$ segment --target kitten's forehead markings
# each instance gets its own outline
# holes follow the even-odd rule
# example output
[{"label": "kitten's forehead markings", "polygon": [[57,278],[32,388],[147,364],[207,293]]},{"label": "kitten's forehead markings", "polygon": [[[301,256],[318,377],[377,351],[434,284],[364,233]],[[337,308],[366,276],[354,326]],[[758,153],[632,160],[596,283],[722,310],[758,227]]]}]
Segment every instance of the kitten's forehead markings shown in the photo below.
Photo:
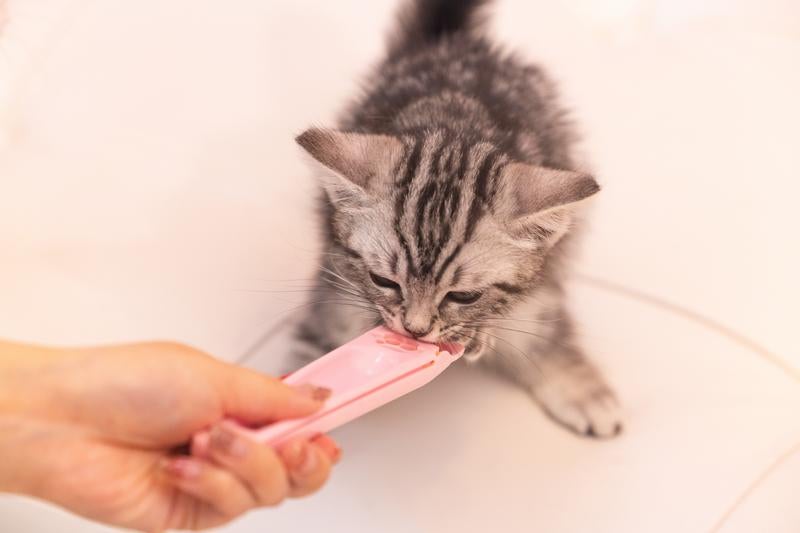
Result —
[{"label": "kitten's forehead markings", "polygon": [[471,241],[476,229],[484,214],[484,205],[486,201],[487,182],[490,173],[496,172],[496,165],[500,157],[491,146],[485,143],[470,146],[462,157],[462,163],[468,166],[463,169],[463,173],[450,179],[460,180],[457,188],[464,192],[460,194],[458,209],[450,214],[452,216],[453,236],[451,245],[447,254],[446,242],[442,247],[442,251],[436,259],[434,266],[438,265],[435,279],[438,284],[443,278],[447,270],[462,251]]},{"label": "kitten's forehead markings", "polygon": [[[442,283],[449,271],[451,284],[465,274],[470,258],[461,258],[466,247],[472,248],[471,258],[484,252],[484,246],[475,249],[474,239],[478,233],[485,232],[483,221],[497,190],[500,172],[507,163],[507,157],[486,143],[461,146],[447,137],[444,133],[438,131],[419,138],[405,140],[406,152],[399,168],[397,190],[395,201],[395,232],[404,261],[389,256],[389,268],[396,274],[404,266],[406,280],[410,283],[416,278],[426,277],[436,284]],[[501,262],[496,262],[504,275],[515,273]],[[510,241],[502,232],[496,230],[493,240]],[[446,165],[447,175],[441,174]],[[460,267],[459,277],[454,273]],[[516,242],[517,248],[524,243]],[[458,162],[458,169],[452,168]]]},{"label": "kitten's forehead markings", "polygon": [[420,179],[416,201],[414,227],[414,235],[420,261],[420,270],[425,273],[430,272],[441,247],[443,228],[447,227],[447,222],[441,215],[443,211],[439,209],[440,215],[438,219],[435,212],[437,208],[436,202],[440,200],[440,188],[443,182],[439,169],[442,155],[447,146],[447,137],[443,134],[439,134],[440,139],[432,147],[426,160],[427,165],[423,167],[424,173]]},{"label": "kitten's forehead markings", "polygon": [[415,269],[410,246],[401,227],[402,215],[406,208],[408,193],[421,156],[422,144],[421,140],[416,138],[404,139],[406,148],[406,154],[404,158],[404,162],[402,174],[398,182],[398,189],[394,209],[394,226],[395,232],[407,261],[407,267],[410,273],[414,273]]},{"label": "kitten's forehead markings", "polygon": [[458,285],[459,281],[461,281],[463,274],[463,267],[459,265],[455,268],[451,277],[451,282],[450,280],[451,285]]},{"label": "kitten's forehead markings", "polygon": [[390,271],[391,269],[392,274],[397,275],[398,271],[398,265],[399,257],[397,253],[398,252],[392,252],[392,254],[389,261]]},{"label": "kitten's forehead markings", "polygon": [[415,228],[421,222],[420,211],[429,199],[431,191],[426,187],[432,181],[431,167],[435,152],[441,146],[445,139],[444,135],[440,132],[436,132],[417,141],[421,144],[421,153],[415,169],[411,169],[408,186],[403,203],[403,210],[400,214],[400,229],[409,244],[414,244],[412,257],[416,260],[415,266],[419,265],[421,258],[421,240],[419,232],[415,232]]}]

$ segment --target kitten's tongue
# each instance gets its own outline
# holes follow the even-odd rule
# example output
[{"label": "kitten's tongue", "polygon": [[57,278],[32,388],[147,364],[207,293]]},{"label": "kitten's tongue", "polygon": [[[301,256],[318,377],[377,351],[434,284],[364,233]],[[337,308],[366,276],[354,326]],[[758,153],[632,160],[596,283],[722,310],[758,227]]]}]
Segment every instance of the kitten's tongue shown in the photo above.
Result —
[{"label": "kitten's tongue", "polygon": [[463,355],[464,350],[465,346],[461,344],[453,342],[438,342],[437,345],[441,351],[446,351],[452,355],[457,357]]}]

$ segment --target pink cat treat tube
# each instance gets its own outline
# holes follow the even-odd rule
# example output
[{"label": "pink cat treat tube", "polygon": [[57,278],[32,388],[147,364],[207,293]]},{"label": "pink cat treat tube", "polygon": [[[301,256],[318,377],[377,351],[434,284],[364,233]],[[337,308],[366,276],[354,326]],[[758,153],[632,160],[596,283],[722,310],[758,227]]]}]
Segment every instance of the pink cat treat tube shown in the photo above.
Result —
[{"label": "pink cat treat tube", "polygon": [[[278,446],[293,438],[307,438],[336,428],[430,382],[463,354],[464,347],[457,344],[432,344],[420,342],[397,334],[383,327],[378,327],[329,353],[284,378],[285,383],[293,385],[311,384],[329,388],[332,392],[322,408],[314,414],[304,418],[281,421],[256,430],[242,428],[243,432],[255,440],[273,446]],[[206,436],[198,435],[194,442],[195,448],[204,447]]]}]

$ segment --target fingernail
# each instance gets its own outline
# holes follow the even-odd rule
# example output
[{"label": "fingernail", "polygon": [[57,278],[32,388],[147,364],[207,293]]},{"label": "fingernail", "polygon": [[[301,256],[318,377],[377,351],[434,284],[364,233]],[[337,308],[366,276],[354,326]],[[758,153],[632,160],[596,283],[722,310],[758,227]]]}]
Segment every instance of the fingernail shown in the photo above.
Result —
[{"label": "fingernail", "polygon": [[301,475],[307,475],[311,473],[316,469],[318,460],[317,455],[308,443],[304,443],[301,455],[298,462],[298,466],[296,467],[295,472]]},{"label": "fingernail", "polygon": [[210,436],[209,432],[204,432],[197,434],[193,437],[191,445],[191,455],[198,457],[204,457],[208,455],[208,451],[210,446]]},{"label": "fingernail", "polygon": [[223,454],[239,458],[245,456],[248,451],[248,443],[240,436],[229,429],[219,426],[215,426],[210,433],[210,446],[215,450]]},{"label": "fingernail", "polygon": [[330,459],[332,463],[336,463],[341,459],[342,451],[333,440],[323,434],[318,434],[309,439],[312,443],[321,448]]},{"label": "fingernail", "polygon": [[304,475],[311,473],[316,468],[317,458],[310,445],[304,441],[295,441],[288,444],[284,449],[282,454],[287,467],[289,471],[297,474]]},{"label": "fingernail", "polygon": [[327,446],[324,449],[325,453],[333,464],[337,464],[342,457],[342,449],[335,445]]},{"label": "fingernail", "polygon": [[342,455],[342,451],[338,446],[334,446],[332,450],[330,450],[330,458],[332,463],[336,463],[340,460]]},{"label": "fingernail", "polygon": [[201,471],[201,465],[197,462],[188,458],[179,457],[179,458],[168,459],[163,460],[162,467],[168,474],[186,479],[189,479],[198,477]]},{"label": "fingernail", "polygon": [[323,402],[329,398],[332,392],[329,388],[317,386],[309,384],[304,384],[292,387],[301,395],[317,402]]}]

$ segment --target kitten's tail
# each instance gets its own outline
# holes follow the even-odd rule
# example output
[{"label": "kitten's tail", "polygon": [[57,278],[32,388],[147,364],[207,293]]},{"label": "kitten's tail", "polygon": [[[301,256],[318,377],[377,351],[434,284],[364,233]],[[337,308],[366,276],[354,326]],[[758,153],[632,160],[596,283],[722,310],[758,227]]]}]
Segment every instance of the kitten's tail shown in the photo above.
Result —
[{"label": "kitten's tail", "polygon": [[391,56],[409,49],[434,43],[450,35],[463,32],[469,33],[478,31],[483,25],[485,19],[482,8],[491,0],[406,0],[399,13],[397,28],[391,36],[389,42],[389,51]]}]

